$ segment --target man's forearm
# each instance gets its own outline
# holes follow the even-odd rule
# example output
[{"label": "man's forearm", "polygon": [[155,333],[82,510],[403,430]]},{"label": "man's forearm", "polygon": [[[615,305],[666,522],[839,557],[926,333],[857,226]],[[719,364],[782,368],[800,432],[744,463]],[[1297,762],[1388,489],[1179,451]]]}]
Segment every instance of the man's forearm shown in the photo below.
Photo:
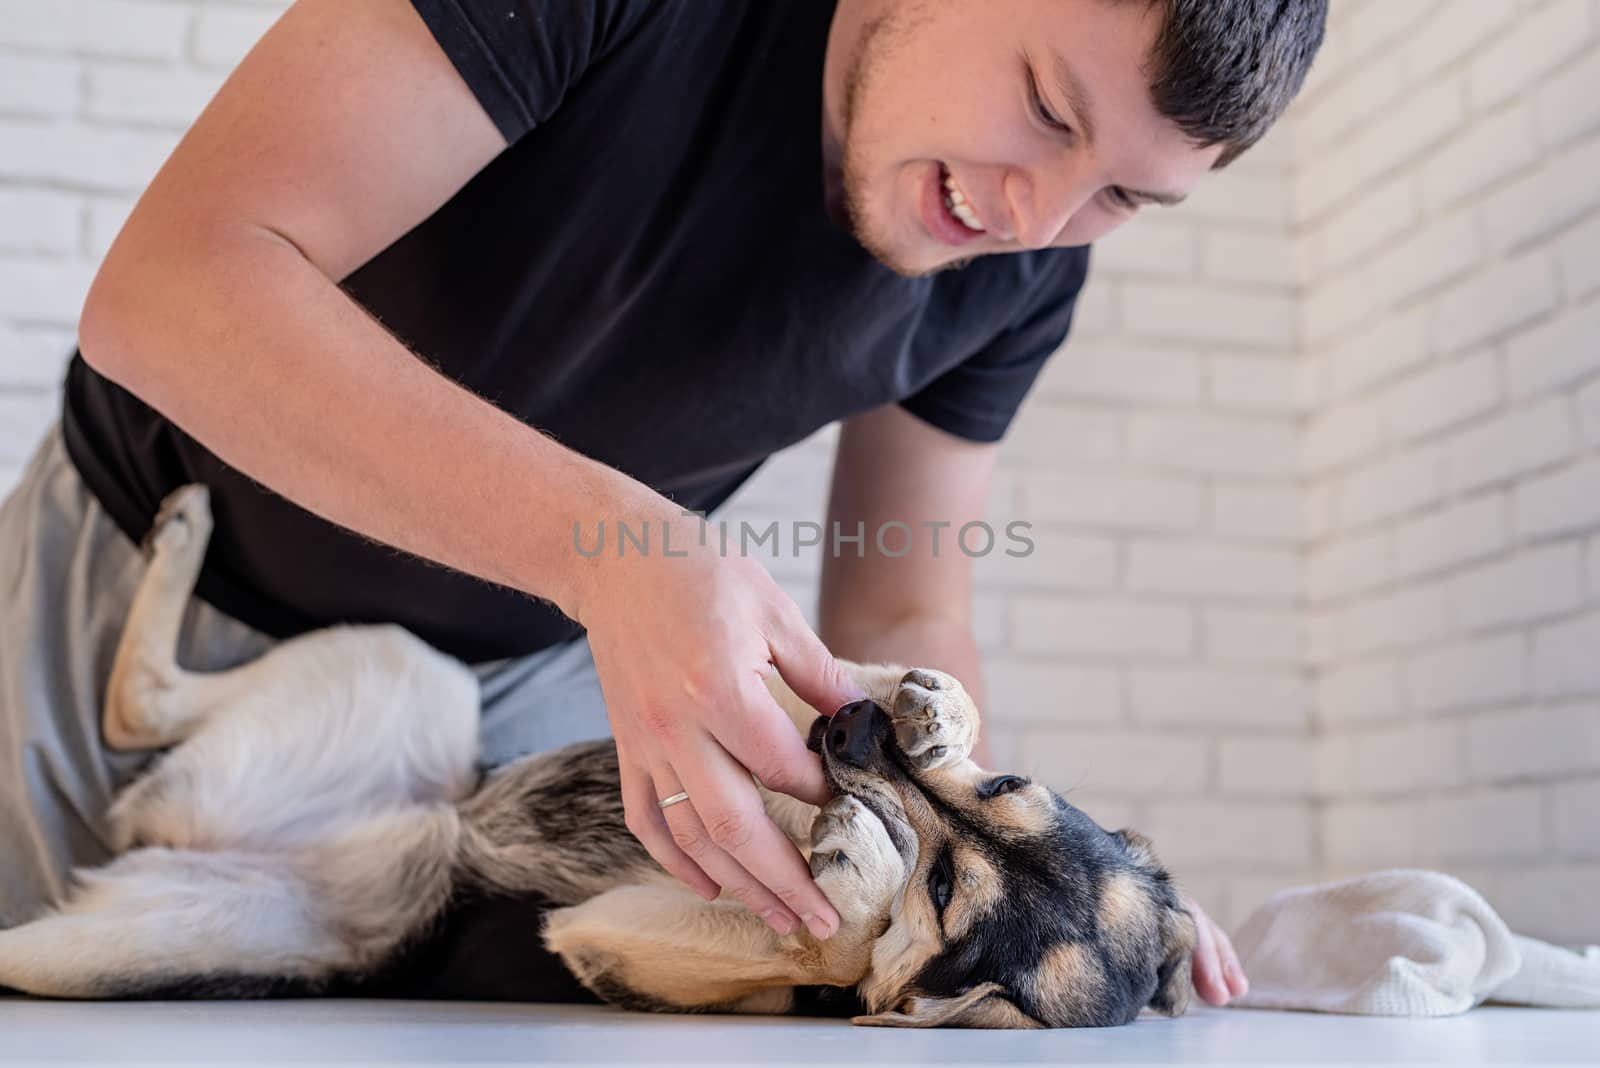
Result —
[{"label": "man's forearm", "polygon": [[[945,618],[913,618],[886,627],[858,626],[824,628],[820,636],[834,655],[860,663],[898,663],[908,666],[932,668],[956,677],[972,697],[980,711],[986,710],[986,692],[979,652],[969,624]],[[989,749],[985,735],[981,734],[972,756],[981,766],[989,763]]]},{"label": "man's forearm", "polygon": [[171,418],[232,466],[322,517],[382,542],[474,575],[549,599],[570,615],[580,616],[583,558],[572,550],[572,522],[641,517],[666,501],[615,471],[576,454],[452,383],[409,352],[287,242],[264,232],[197,235],[203,251],[164,254],[154,263],[108,261],[86,306],[81,335],[84,358]]}]

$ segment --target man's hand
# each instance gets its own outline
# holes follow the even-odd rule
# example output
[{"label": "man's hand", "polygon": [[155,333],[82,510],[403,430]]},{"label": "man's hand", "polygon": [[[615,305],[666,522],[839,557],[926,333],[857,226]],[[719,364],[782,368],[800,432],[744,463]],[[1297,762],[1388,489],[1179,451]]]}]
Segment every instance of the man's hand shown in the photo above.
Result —
[{"label": "man's hand", "polygon": [[[840,921],[793,843],[767,816],[751,774],[768,788],[819,805],[830,796],[820,766],[764,683],[774,666],[796,694],[824,714],[864,695],[810,629],[798,607],[755,560],[718,556],[714,543],[701,547],[701,520],[652,508],[650,549],[619,557],[608,549],[591,560],[578,613],[590,643],[618,750],[627,825],[658,863],[710,900],[722,889],[762,916],[780,934],[792,933],[802,921],[819,939],[833,935]],[[683,791],[689,800],[661,809],[658,801]],[[670,557],[658,541],[665,523],[671,527]]]},{"label": "man's hand", "polygon": [[1196,990],[1204,1000],[1215,1006],[1225,1006],[1232,998],[1244,995],[1248,989],[1248,982],[1227,934],[1198,905],[1191,897],[1184,895],[1182,901],[1196,922],[1197,938],[1192,963],[1193,982]]}]

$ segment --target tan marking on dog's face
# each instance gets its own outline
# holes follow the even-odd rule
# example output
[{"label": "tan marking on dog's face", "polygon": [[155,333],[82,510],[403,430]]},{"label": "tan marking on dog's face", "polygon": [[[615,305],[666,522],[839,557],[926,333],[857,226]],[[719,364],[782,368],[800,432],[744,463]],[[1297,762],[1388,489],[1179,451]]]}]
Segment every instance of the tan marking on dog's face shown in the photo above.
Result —
[{"label": "tan marking on dog's face", "polygon": [[1034,977],[1036,982],[1035,1001],[1047,1005],[1059,1006],[1070,1017],[1081,1006],[1093,1006],[1101,1000],[1106,984],[1106,976],[1097,956],[1090,946],[1080,943],[1055,946],[1044,955]]},{"label": "tan marking on dog's face", "polygon": [[910,888],[926,882],[927,868],[925,862],[910,879],[889,927],[873,946],[870,969],[857,991],[870,1010],[877,1012],[896,1002],[926,964],[945,947],[934,909],[926,898],[919,900]]},{"label": "tan marking on dog's face", "polygon": [[961,803],[961,807],[987,828],[992,836],[1019,839],[1031,839],[1050,833],[1056,818],[1054,799],[1047,787],[1031,783],[1009,789],[1005,792],[985,797],[980,792],[1001,776],[985,771],[963,786],[971,793]]},{"label": "tan marking on dog's face", "polygon": [[1054,799],[1046,787],[1034,783],[983,801],[985,818],[998,828],[1003,828],[1024,837],[1034,837],[1048,833],[1055,819]]},{"label": "tan marking on dog's face", "polygon": [[1145,883],[1131,871],[1113,875],[1102,887],[1098,915],[1102,941],[1118,964],[1130,964],[1158,953],[1160,936],[1155,904]]},{"label": "tan marking on dog's face", "polygon": [[992,796],[984,796],[990,784],[1007,776],[987,770],[969,760],[952,766],[917,773],[914,781],[898,785],[904,805],[908,790],[933,795],[944,805],[965,813],[992,836],[1001,837],[1008,835],[1029,838],[1048,833],[1054,824],[1055,814],[1054,798],[1049,789],[1039,784],[1029,782]]},{"label": "tan marking on dog's face", "polygon": [[947,941],[961,938],[977,923],[993,912],[1003,899],[1005,887],[1002,874],[987,857],[971,846],[959,842],[952,844],[955,873],[950,901],[944,913],[943,931]]},{"label": "tan marking on dog's face", "polygon": [[1101,890],[1098,918],[1102,929],[1108,931],[1118,931],[1130,926],[1144,927],[1147,923],[1150,906],[1148,894],[1131,873],[1117,873],[1105,883]]}]

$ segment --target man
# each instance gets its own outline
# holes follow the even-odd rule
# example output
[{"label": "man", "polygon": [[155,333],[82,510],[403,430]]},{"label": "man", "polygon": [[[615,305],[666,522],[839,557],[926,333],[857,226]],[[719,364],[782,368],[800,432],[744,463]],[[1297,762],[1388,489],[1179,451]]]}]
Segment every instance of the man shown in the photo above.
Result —
[{"label": "man", "polygon": [[[628,824],[662,865],[707,896],[730,892],[783,932],[803,923],[825,938],[839,922],[797,853],[766,818],[751,780],[810,801],[826,795],[821,773],[762,684],[772,669],[824,712],[858,696],[831,656],[939,666],[982,693],[970,622],[970,560],[931,539],[981,515],[999,440],[1047,354],[1065,337],[1092,243],[1148,205],[1171,204],[1262,135],[1297,90],[1322,36],[1323,0],[837,0],[300,0],[247,58],[173,154],[110,251],[84,307],[63,420],[0,515],[12,597],[0,617],[1,787],[0,923],[21,921],[59,888],[66,867],[104,858],[104,806],[139,763],[101,748],[97,704],[140,562],[134,547],[166,491],[191,480],[211,485],[218,530],[184,639],[191,664],[213,668],[254,655],[270,640],[339,621],[396,621],[474,665],[483,681],[488,761],[611,729],[620,749]],[[686,509],[714,509],[775,450],[843,419],[828,519],[848,531],[899,519],[920,533],[905,557],[826,553],[819,638],[754,559],[721,555]],[[1202,914],[1195,983],[1218,1004],[1245,988],[1225,938]],[[602,522],[666,532],[649,554],[576,553],[573,532]]]}]

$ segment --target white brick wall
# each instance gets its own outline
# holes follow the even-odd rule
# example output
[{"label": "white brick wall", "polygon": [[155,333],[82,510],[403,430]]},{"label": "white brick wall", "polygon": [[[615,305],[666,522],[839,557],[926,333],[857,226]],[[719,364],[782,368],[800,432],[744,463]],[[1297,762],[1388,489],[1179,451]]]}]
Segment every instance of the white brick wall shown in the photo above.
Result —
[{"label": "white brick wall", "polygon": [[[1309,668],[1323,869],[1333,875],[1389,864],[1427,864],[1467,874],[1516,925],[1557,938],[1595,937],[1600,925],[1573,903],[1596,885],[1592,813],[1600,783],[1599,595],[1585,559],[1600,521],[1600,460],[1584,430],[1585,392],[1600,385],[1600,309],[1591,282],[1600,269],[1600,115],[1600,6],[1588,0],[1446,0],[1437,4],[1335,0],[1334,62],[1322,66],[1293,120],[1300,138],[1295,227],[1307,272],[1301,355],[1323,389],[1302,441],[1302,492],[1328,500],[1329,520],[1307,533],[1301,609],[1321,621],[1330,654]],[[1353,37],[1363,19],[1397,20],[1403,7],[1417,16],[1404,32],[1360,46]]]},{"label": "white brick wall", "polygon": [[[1034,523],[1035,556],[985,561],[979,573],[976,628],[990,679],[989,721],[998,760],[1050,780],[1108,825],[1142,827],[1209,906],[1234,921],[1275,887],[1392,863],[1441,865],[1467,876],[1527,931],[1568,938],[1600,937],[1590,903],[1600,891],[1600,752],[1600,288],[1600,2],[1594,0],[1335,0],[1329,45],[1289,122],[1176,211],[1154,212],[1101,245],[1071,343],[1047,368],[1004,448],[989,521]],[[95,264],[178,135],[287,0],[0,0],[0,488],[10,483],[54,412],[58,377]],[[820,518],[834,434],[829,430],[778,458],[726,510],[733,521]],[[814,600],[817,559],[783,557],[772,570],[804,605]]]},{"label": "white brick wall", "polygon": [[1009,602],[1008,652],[987,660],[995,755],[1051,783],[1108,826],[1131,824],[1151,833],[1187,883],[1225,918],[1258,901],[1269,888],[1314,878],[1310,715],[1298,602],[1302,511],[1296,459],[1303,400],[1297,351],[1297,260],[1288,224],[1291,156],[1284,131],[1173,211],[1153,214],[1101,244],[1071,343],[1049,365],[1002,453],[1001,472],[1014,476],[1016,515],[1040,527],[1105,538],[1118,550],[1116,584],[1096,592],[1049,594],[1038,577],[1052,570],[1043,559],[1018,561],[1015,591],[995,591]]},{"label": "white brick wall", "polygon": [[73,344],[76,321],[95,268],[137,196],[230,69],[284,7],[288,0],[0,0],[0,492],[9,487],[57,410],[57,383]]}]

